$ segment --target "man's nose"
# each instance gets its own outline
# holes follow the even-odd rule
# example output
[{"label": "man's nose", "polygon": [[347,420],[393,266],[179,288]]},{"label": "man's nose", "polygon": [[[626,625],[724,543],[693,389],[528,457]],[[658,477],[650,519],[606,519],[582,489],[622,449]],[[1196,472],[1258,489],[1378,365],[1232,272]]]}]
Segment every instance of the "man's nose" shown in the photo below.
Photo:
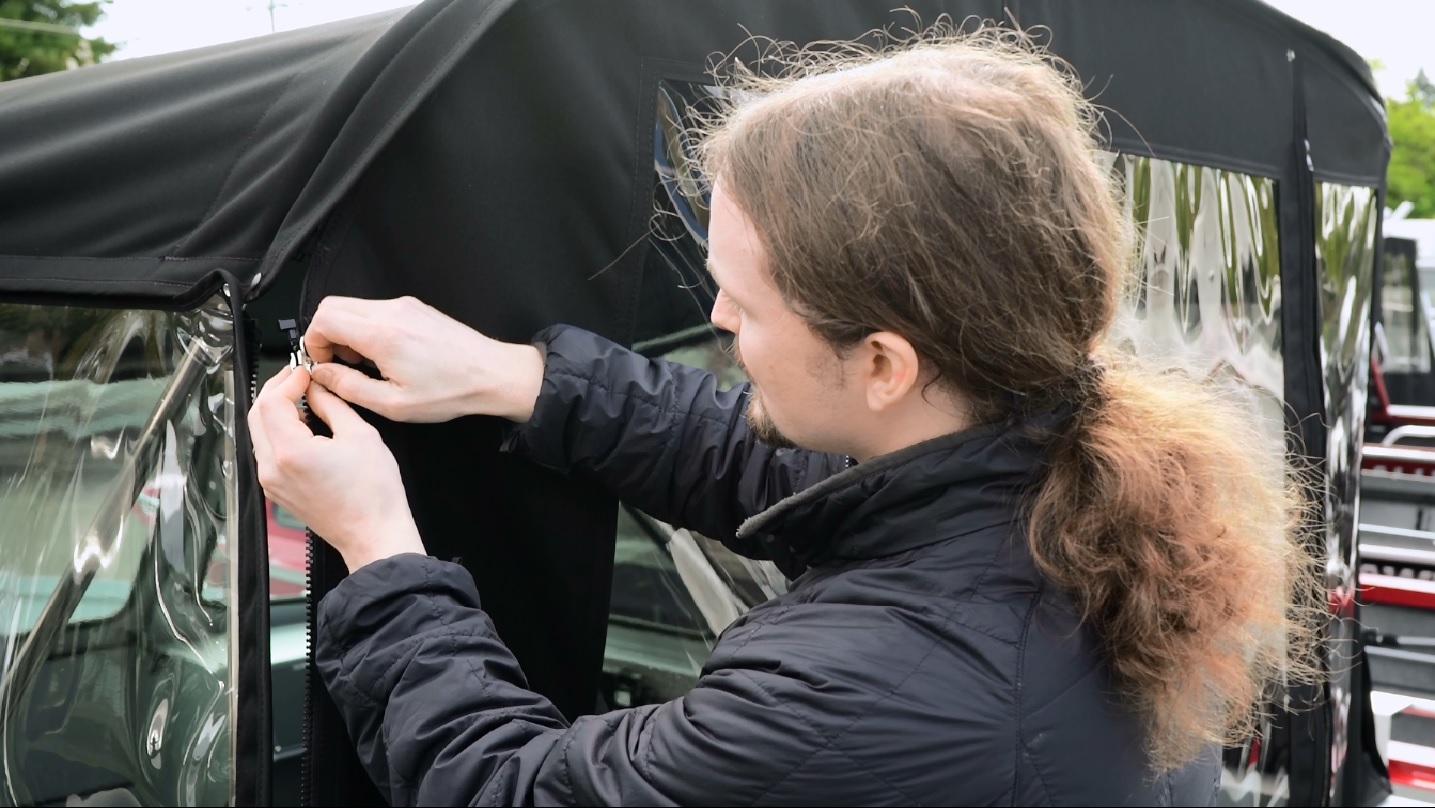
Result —
[{"label": "man's nose", "polygon": [[725,294],[720,289],[716,296],[709,316],[713,325],[725,331],[736,334],[737,330],[737,324],[732,314],[731,308]]}]

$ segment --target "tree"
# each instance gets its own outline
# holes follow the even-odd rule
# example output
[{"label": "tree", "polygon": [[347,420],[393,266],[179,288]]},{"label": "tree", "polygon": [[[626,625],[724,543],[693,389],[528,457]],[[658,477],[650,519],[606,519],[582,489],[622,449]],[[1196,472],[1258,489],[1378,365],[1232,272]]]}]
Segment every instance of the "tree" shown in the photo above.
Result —
[{"label": "tree", "polygon": [[1435,108],[1435,86],[1422,68],[1418,71],[1416,76],[1409,85],[1408,92],[1410,97],[1419,101],[1427,109]]},{"label": "tree", "polygon": [[1409,215],[1414,218],[1435,218],[1435,86],[1422,71],[1408,85],[1405,100],[1386,99],[1388,126],[1393,146],[1387,177],[1389,206],[1394,207],[1409,200],[1413,208]]},{"label": "tree", "polygon": [[113,52],[117,46],[100,38],[88,39],[80,35],[79,28],[93,24],[104,14],[103,7],[110,1],[78,2],[71,0],[0,0],[0,81],[59,71],[83,65],[94,64]]}]

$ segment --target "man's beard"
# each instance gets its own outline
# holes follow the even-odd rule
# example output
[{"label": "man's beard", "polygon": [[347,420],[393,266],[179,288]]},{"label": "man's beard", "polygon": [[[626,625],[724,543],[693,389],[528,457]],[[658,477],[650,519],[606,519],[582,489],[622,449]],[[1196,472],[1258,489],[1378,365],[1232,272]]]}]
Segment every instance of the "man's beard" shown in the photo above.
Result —
[{"label": "man's beard", "polygon": [[[745,414],[750,430],[759,441],[777,448],[797,448],[797,446],[779,430],[768,414],[766,409],[760,402],[760,394],[755,387],[749,386]],[[735,341],[732,346],[732,354],[737,365],[747,374],[747,370]]]},{"label": "man's beard", "polygon": [[754,390],[750,390],[746,410],[746,419],[753,434],[759,441],[777,448],[797,448],[797,445],[784,435],[777,427],[759,401],[760,394]]}]

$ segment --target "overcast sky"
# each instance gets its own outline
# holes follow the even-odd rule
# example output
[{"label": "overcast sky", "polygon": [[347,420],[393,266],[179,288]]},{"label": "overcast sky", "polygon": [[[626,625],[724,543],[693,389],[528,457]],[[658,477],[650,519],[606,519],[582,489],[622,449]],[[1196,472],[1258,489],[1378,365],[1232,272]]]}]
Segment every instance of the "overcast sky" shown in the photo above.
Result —
[{"label": "overcast sky", "polygon": [[[1267,0],[1270,4],[1336,37],[1365,57],[1379,59],[1385,68],[1375,76],[1385,94],[1403,95],[1405,83],[1423,66],[1435,78],[1435,0]],[[112,0],[105,18],[88,33],[124,44],[112,58],[128,58],[191,48],[261,35],[271,31],[270,0]],[[416,0],[273,0],[273,30],[287,30],[414,4]],[[1160,0],[1164,2],[1192,2],[1196,0]]]},{"label": "overcast sky", "polygon": [[1268,4],[1314,27],[1329,33],[1368,59],[1378,59],[1385,68],[1375,74],[1381,91],[1387,95],[1404,96],[1406,83],[1422,68],[1435,79],[1435,50],[1431,44],[1435,39],[1435,0],[1265,0]]},{"label": "overcast sky", "polygon": [[151,55],[221,43],[343,19],[416,4],[418,0],[274,0],[271,25],[271,3],[267,0],[113,0],[106,7],[106,16],[86,32],[90,35],[103,37],[123,45],[110,59],[118,59]]}]

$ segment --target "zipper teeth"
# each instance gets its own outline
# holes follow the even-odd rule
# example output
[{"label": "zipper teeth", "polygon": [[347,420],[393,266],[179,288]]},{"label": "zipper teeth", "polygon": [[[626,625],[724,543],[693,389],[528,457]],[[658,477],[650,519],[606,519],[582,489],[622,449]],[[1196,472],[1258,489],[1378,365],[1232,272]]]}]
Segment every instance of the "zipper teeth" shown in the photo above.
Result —
[{"label": "zipper teeth", "polygon": [[314,706],[313,690],[315,685],[313,652],[316,627],[316,611],[314,605],[313,592],[316,537],[312,531],[306,528],[306,582],[305,605],[306,631],[305,639],[306,661],[304,676],[303,720],[301,734],[300,781],[300,805],[305,806],[313,805],[314,754],[313,745],[314,732],[312,728],[317,715]]},{"label": "zipper teeth", "polygon": [[[322,717],[315,702],[315,688],[320,685],[316,677],[315,642],[317,617],[315,599],[316,566],[321,563],[317,547],[318,538],[306,525],[305,606],[306,632],[305,638],[306,660],[304,679],[303,720],[301,731],[300,784],[299,804],[305,808],[316,805],[315,792],[315,772],[317,757],[313,747],[315,738],[321,735],[316,726]],[[300,286],[296,322],[301,333],[306,330],[307,318],[304,313],[313,311],[309,304],[312,287],[310,270],[316,262],[313,255],[319,246],[321,235],[328,227],[327,215],[324,222],[305,236],[300,245],[304,274]],[[308,425],[312,429],[323,423],[310,411],[305,398],[300,404]]]},{"label": "zipper teeth", "polygon": [[[236,343],[245,350],[244,363],[249,375],[245,412],[252,412],[259,388],[261,338],[257,322],[241,306],[237,320],[243,330],[241,340]],[[268,688],[267,707],[270,713],[268,718],[269,732],[265,744],[261,749],[261,755],[272,755],[273,741],[273,685]],[[269,757],[266,768],[269,773],[263,785],[258,789],[262,797],[272,801],[273,771],[273,758]],[[239,548],[240,541],[236,541],[235,547],[229,548],[231,564],[240,563]],[[236,661],[231,670],[232,683],[237,684],[240,666]],[[264,524],[265,536],[264,546],[268,548],[267,522],[261,510],[260,520]],[[264,637],[264,644],[272,658],[272,648],[269,643],[269,637]],[[233,737],[237,738],[239,729],[235,725],[229,729]],[[257,476],[253,485],[258,488]],[[268,599],[268,591],[261,594]],[[268,507],[261,502],[261,509]]]},{"label": "zipper teeth", "polygon": [[[317,734],[315,725],[319,718],[315,703],[314,690],[319,683],[315,674],[314,652],[317,616],[314,599],[315,568],[317,560],[316,544],[318,540],[313,531],[306,527],[305,604],[306,633],[305,638],[306,660],[304,679],[303,721],[301,735],[300,782],[300,806],[314,806],[314,782],[315,752],[313,742]],[[306,400],[300,403],[309,426],[313,428],[319,420],[309,409]]]}]

